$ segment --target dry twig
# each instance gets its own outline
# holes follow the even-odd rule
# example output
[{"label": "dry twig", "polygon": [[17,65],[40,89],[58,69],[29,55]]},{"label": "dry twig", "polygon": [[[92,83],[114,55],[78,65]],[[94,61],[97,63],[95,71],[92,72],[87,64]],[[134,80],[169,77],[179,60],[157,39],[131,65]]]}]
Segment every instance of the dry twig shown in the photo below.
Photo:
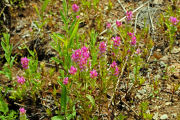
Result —
[{"label": "dry twig", "polygon": [[[149,3],[149,0],[147,1],[143,4],[139,6],[139,7],[132,11],[134,13],[140,9],[141,8],[148,3]],[[100,35],[104,34],[107,30],[106,28],[105,30],[100,33],[99,35]],[[119,20],[117,21],[122,21],[127,17],[125,16]],[[115,23],[113,23],[112,26],[113,27],[117,24]]]},{"label": "dry twig", "polygon": [[125,9],[120,0],[118,0],[118,1],[125,13],[126,13],[127,10]]}]

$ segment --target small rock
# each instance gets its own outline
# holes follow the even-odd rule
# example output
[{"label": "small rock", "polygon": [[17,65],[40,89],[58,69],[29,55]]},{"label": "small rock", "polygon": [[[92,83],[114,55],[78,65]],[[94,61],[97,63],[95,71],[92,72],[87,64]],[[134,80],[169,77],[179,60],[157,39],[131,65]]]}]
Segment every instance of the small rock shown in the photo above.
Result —
[{"label": "small rock", "polygon": [[161,50],[162,49],[157,49],[157,52],[160,52]]},{"label": "small rock", "polygon": [[163,2],[163,0],[153,0],[152,4],[159,5],[161,5]]},{"label": "small rock", "polygon": [[176,118],[177,117],[177,113],[172,113],[174,114],[171,114],[173,118]]},{"label": "small rock", "polygon": [[175,54],[180,52],[180,47],[178,48],[174,47],[171,51],[172,54]]},{"label": "small rock", "polygon": [[160,67],[162,68],[166,66],[166,64],[162,61],[160,61]]},{"label": "small rock", "polygon": [[166,56],[164,56],[161,58],[159,59],[162,61],[168,61],[168,57],[169,58],[166,54]]},{"label": "small rock", "polygon": [[165,105],[167,106],[172,104],[172,102],[166,102]]},{"label": "small rock", "polygon": [[141,100],[143,97],[142,95],[138,94],[137,93],[136,97]]},{"label": "small rock", "polygon": [[166,114],[162,114],[164,115],[161,115],[160,119],[163,120],[168,119],[168,115]]},{"label": "small rock", "polygon": [[141,94],[145,94],[146,93],[146,89],[141,89],[143,90],[139,90],[137,91]]},{"label": "small rock", "polygon": [[159,113],[158,112],[154,114],[153,118],[154,120],[158,120],[158,115]]},{"label": "small rock", "polygon": [[157,76],[156,74],[154,78],[157,80],[161,78],[161,75],[158,74]]}]

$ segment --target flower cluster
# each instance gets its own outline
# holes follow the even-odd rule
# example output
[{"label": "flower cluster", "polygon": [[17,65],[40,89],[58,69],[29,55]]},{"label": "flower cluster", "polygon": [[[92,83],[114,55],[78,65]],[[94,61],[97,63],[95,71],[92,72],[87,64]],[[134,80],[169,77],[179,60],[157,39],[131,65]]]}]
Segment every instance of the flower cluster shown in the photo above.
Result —
[{"label": "flower cluster", "polygon": [[103,40],[101,43],[100,41],[99,47],[100,53],[105,53],[106,49],[106,44]]},{"label": "flower cluster", "polygon": [[73,66],[72,65],[69,71],[70,74],[73,75],[77,72],[77,68],[76,68]]},{"label": "flower cluster", "polygon": [[96,78],[98,74],[96,70],[92,70],[91,72],[90,70],[90,76],[92,79]]},{"label": "flower cluster", "polygon": [[23,108],[21,108],[19,109],[20,113],[21,114],[25,114],[26,112],[27,111]]},{"label": "flower cluster", "polygon": [[119,69],[116,62],[114,60],[110,66],[113,70],[115,76],[118,76],[119,72]]},{"label": "flower cluster", "polygon": [[139,48],[136,50],[136,54],[140,54],[140,52],[141,52]]},{"label": "flower cluster", "polygon": [[21,64],[24,69],[28,69],[29,59],[26,58],[28,57],[23,57],[25,58],[21,58]]},{"label": "flower cluster", "polygon": [[65,76],[63,83],[65,85],[69,84],[68,83],[68,79],[70,78],[66,77]]},{"label": "flower cluster", "polygon": [[175,25],[180,21],[175,17],[170,17],[169,19],[172,24]]},{"label": "flower cluster", "polygon": [[132,46],[136,45],[136,36],[133,36],[131,39],[131,44]]},{"label": "flower cluster", "polygon": [[72,5],[72,9],[74,12],[78,12],[79,10],[79,6],[76,4],[74,4]]},{"label": "flower cluster", "polygon": [[79,19],[80,18],[79,14],[77,17],[76,15],[76,19]]},{"label": "flower cluster", "polygon": [[130,36],[128,37],[133,37],[134,36],[134,32],[132,33],[130,32],[126,33]]},{"label": "flower cluster", "polygon": [[80,49],[75,50],[71,57],[71,58],[74,62],[78,63],[80,69],[82,70],[86,68],[87,62],[90,55],[88,48],[84,46],[85,47],[83,47]]},{"label": "flower cluster", "polygon": [[112,40],[113,38],[113,44],[116,49],[117,49],[117,48],[120,44],[121,40],[120,42],[120,37],[116,36],[115,39],[113,36]]},{"label": "flower cluster", "polygon": [[128,34],[131,38],[131,42],[129,43],[133,46],[136,45],[136,35],[135,37],[134,33],[128,32]]},{"label": "flower cluster", "polygon": [[22,77],[17,76],[17,82],[21,84],[24,84],[25,83],[25,79],[26,78]]},{"label": "flower cluster", "polygon": [[127,11],[126,14],[127,21],[133,20],[132,19],[132,11]]},{"label": "flower cluster", "polygon": [[122,25],[122,22],[121,22],[117,20],[116,21],[116,26],[119,27]]},{"label": "flower cluster", "polygon": [[111,23],[107,22],[109,23],[106,23],[106,28],[109,29],[111,28]]}]

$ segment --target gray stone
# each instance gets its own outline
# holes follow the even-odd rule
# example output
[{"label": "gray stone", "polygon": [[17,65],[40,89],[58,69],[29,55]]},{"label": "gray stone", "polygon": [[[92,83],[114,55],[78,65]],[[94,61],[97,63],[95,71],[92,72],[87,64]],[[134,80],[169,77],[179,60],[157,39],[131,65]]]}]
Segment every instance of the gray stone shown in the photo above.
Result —
[{"label": "gray stone", "polygon": [[173,118],[176,118],[177,117],[177,113],[172,113],[174,114],[171,114]]},{"label": "gray stone", "polygon": [[168,106],[172,104],[172,102],[166,102],[165,105]]},{"label": "gray stone", "polygon": [[168,115],[166,114],[162,114],[164,115],[161,115],[160,119],[163,120],[164,120],[168,119]]},{"label": "gray stone", "polygon": [[154,120],[158,120],[158,115],[159,113],[158,112],[154,114],[153,118]]},{"label": "gray stone", "polygon": [[161,58],[159,59],[162,61],[167,61],[169,57],[168,56],[167,54],[166,56],[164,56]]},{"label": "gray stone", "polygon": [[175,54],[180,52],[180,47],[178,48],[174,47],[171,51],[172,54]]}]

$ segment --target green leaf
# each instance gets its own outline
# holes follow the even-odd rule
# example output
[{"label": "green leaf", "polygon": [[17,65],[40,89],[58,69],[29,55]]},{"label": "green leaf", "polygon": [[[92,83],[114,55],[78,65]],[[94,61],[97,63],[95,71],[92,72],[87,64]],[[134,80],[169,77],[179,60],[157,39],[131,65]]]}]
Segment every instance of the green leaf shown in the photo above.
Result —
[{"label": "green leaf", "polygon": [[65,25],[66,23],[67,25],[67,21],[64,15],[60,9],[60,14],[62,19]]},{"label": "green leaf", "polygon": [[11,57],[10,66],[10,68],[12,68],[14,60],[15,60],[16,55],[13,57]]},{"label": "green leaf", "polygon": [[55,57],[50,58],[58,64],[63,62],[59,59]]},{"label": "green leaf", "polygon": [[76,112],[75,105],[73,107],[73,111],[71,115],[70,113],[67,117],[67,120],[71,120],[76,116]]},{"label": "green leaf", "polygon": [[61,85],[62,89],[61,96],[61,108],[62,112],[65,112],[66,111],[67,97],[67,93],[66,86],[60,81],[57,82]]},{"label": "green leaf", "polygon": [[69,29],[69,33],[67,34],[71,35],[72,32],[76,22],[76,20],[74,20],[71,25]]},{"label": "green leaf", "polygon": [[43,3],[41,10],[41,13],[42,17],[45,10],[46,9],[48,4],[50,1],[51,0],[45,0]]},{"label": "green leaf", "polygon": [[53,33],[53,36],[57,38],[63,42],[64,44],[65,42],[65,41],[62,35],[55,33]]},{"label": "green leaf", "polygon": [[0,111],[4,113],[5,114],[9,111],[8,104],[5,102],[4,101],[1,97],[0,100]]},{"label": "green leaf", "polygon": [[1,45],[3,49],[5,52],[5,53],[9,51],[7,49],[6,51],[6,46],[4,41],[2,39],[1,44]]},{"label": "green leaf", "polygon": [[67,14],[68,11],[67,10],[67,4],[66,0],[63,0],[63,9],[66,16],[67,16],[68,12]]},{"label": "green leaf", "polygon": [[123,120],[127,118],[127,116],[124,116],[124,115],[120,113],[119,117],[118,115],[118,120]]},{"label": "green leaf", "polygon": [[34,6],[35,9],[38,16],[41,18],[41,16],[39,10],[37,6]]},{"label": "green leaf", "polygon": [[77,35],[78,28],[79,26],[79,22],[77,22],[75,26],[71,35],[70,36],[69,42],[70,40],[69,44],[67,43],[68,44],[68,48],[71,48],[72,43],[74,43],[73,39],[74,41],[74,36]]},{"label": "green leaf", "polygon": [[79,22],[77,22],[75,27],[74,28],[74,29],[70,37],[70,40],[74,37],[77,32],[79,26]]},{"label": "green leaf", "polygon": [[95,107],[95,101],[93,97],[91,95],[87,94],[86,96],[90,101],[93,107],[94,105]]},{"label": "green leaf", "polygon": [[62,116],[55,116],[50,119],[52,120],[64,120],[64,117]]}]

